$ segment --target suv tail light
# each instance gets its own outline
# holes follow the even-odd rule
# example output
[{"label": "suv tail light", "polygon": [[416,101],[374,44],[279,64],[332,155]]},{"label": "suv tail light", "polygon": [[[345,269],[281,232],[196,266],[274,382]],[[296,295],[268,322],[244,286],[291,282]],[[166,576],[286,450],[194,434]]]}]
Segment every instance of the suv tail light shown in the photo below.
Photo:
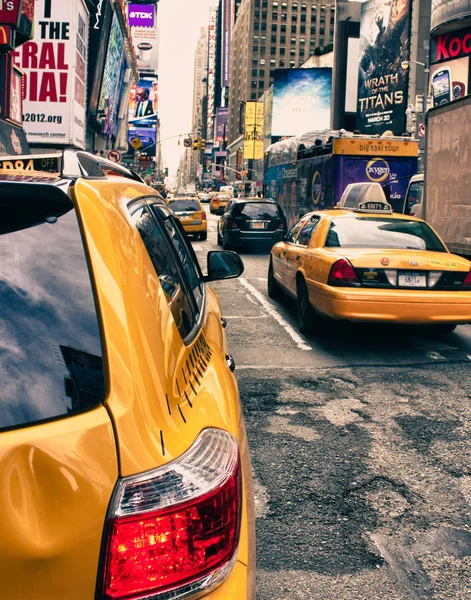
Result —
[{"label": "suv tail light", "polygon": [[207,220],[207,217],[206,212],[203,211],[202,216],[202,220]]},{"label": "suv tail light", "polygon": [[225,579],[235,564],[239,539],[241,511],[241,473],[237,440],[229,433],[216,429],[205,429],[189,450],[175,461],[147,473],[119,480],[114,494],[106,529],[104,567],[101,599],[166,598],[182,598],[207,592]]},{"label": "suv tail light", "polygon": [[328,280],[328,285],[339,286],[359,286],[360,283],[353,267],[349,261],[345,259],[340,259],[333,264],[331,268]]},{"label": "suv tail light", "polygon": [[471,287],[471,268],[470,270],[466,276],[463,282],[463,287]]},{"label": "suv tail light", "polygon": [[228,219],[227,225],[229,229],[239,229],[239,227],[235,221],[229,220]]}]

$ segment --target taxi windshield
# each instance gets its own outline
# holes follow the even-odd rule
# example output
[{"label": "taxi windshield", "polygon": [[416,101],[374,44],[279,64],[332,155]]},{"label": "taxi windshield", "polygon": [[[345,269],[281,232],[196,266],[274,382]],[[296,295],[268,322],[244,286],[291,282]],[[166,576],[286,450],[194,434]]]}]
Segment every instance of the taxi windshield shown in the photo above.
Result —
[{"label": "taxi windshield", "polygon": [[359,248],[404,249],[426,251],[447,252],[446,248],[430,227],[424,222],[402,219],[387,219],[379,217],[363,217],[359,216],[354,218],[339,218],[332,221],[324,247]]},{"label": "taxi windshield", "polygon": [[196,211],[200,210],[200,206],[198,201],[190,198],[188,199],[184,199],[174,200],[170,202],[170,207],[173,211],[177,212],[186,211]]}]

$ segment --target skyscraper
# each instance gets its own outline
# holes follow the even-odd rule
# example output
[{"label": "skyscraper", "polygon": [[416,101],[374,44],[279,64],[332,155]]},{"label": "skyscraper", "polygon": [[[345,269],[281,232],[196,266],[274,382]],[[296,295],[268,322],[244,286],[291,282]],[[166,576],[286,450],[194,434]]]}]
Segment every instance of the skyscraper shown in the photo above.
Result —
[{"label": "skyscraper", "polygon": [[308,57],[315,54],[316,50],[332,43],[335,19],[335,0],[314,1],[242,0],[232,33],[229,90],[229,144],[239,136],[239,127],[240,103],[257,100],[273,82],[275,68],[298,68]]}]

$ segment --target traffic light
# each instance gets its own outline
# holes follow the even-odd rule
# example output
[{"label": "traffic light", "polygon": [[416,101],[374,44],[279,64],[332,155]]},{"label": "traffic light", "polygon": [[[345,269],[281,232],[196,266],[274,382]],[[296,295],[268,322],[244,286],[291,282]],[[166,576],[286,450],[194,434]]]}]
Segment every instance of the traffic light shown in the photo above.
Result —
[{"label": "traffic light", "polygon": [[194,150],[198,150],[199,148],[199,142],[198,138],[194,140],[193,141],[193,148]]},{"label": "traffic light", "polygon": [[206,140],[201,138],[199,140],[199,148],[200,150],[204,150],[205,148],[205,144]]}]

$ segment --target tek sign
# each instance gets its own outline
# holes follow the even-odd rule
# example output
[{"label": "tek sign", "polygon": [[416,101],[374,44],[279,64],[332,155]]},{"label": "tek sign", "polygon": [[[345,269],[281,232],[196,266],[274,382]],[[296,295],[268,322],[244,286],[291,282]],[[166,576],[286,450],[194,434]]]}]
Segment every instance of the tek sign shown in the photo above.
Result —
[{"label": "tek sign", "polygon": [[128,4],[128,22],[131,27],[154,27],[155,23],[155,9],[154,5],[136,4]]}]

